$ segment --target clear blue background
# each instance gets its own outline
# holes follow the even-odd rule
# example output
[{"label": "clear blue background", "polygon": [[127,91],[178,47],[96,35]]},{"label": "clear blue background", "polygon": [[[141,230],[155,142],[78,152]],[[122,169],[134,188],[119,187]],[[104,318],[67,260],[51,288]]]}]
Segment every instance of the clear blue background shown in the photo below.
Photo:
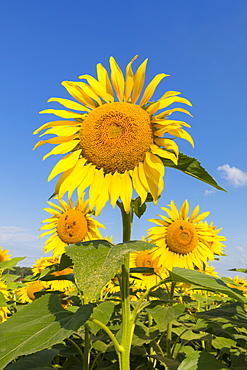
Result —
[{"label": "clear blue background", "polygon": [[[42,210],[46,205],[46,201],[53,192],[56,180],[48,184],[47,177],[59,157],[51,157],[42,163],[42,157],[49,149],[49,145],[31,151],[38,137],[31,134],[38,127],[49,120],[49,116],[37,115],[40,110],[59,107],[53,103],[45,103],[49,97],[70,97],[60,83],[64,80],[75,80],[81,74],[95,75],[95,66],[100,61],[107,69],[109,57],[114,56],[123,70],[134,54],[140,56],[133,66],[138,66],[145,58],[149,58],[146,82],[150,81],[155,74],[163,72],[170,75],[161,83],[154,96],[158,98],[167,90],[179,91],[193,103],[192,118],[179,113],[175,118],[186,119],[192,126],[190,133],[195,141],[195,150],[184,140],[177,140],[182,152],[198,158],[205,168],[228,193],[218,191],[178,171],[167,169],[165,177],[165,190],[157,207],[151,205],[141,220],[135,220],[133,239],[140,239],[151,225],[147,220],[160,213],[159,206],[166,206],[172,198],[179,208],[184,200],[188,199],[192,208],[200,203],[202,211],[212,211],[208,219],[224,229],[220,232],[227,237],[226,256],[214,264],[221,275],[231,275],[227,270],[232,267],[247,268],[247,239],[246,224],[247,174],[246,151],[247,132],[246,128],[247,82],[246,66],[247,56],[247,2],[243,0],[210,0],[206,1],[188,0],[120,1],[36,0],[14,1],[9,0],[0,4],[1,75],[0,106],[0,164],[1,168],[0,195],[0,246],[9,249],[14,257],[27,256],[21,265],[30,266],[38,258],[43,256],[42,247],[43,241],[38,239],[40,223],[48,214]],[[114,210],[108,205],[98,219],[108,227],[104,235],[114,235],[114,242],[121,242],[121,222],[118,210]],[[228,172],[217,169],[227,163]]]}]

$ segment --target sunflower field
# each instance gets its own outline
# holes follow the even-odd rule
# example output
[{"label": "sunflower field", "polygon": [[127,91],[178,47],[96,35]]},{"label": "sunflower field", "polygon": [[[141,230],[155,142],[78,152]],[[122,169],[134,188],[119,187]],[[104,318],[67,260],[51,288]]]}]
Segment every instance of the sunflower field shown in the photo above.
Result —
[{"label": "sunflower field", "polygon": [[[61,84],[72,98],[51,98],[47,101],[61,104],[65,109],[47,109],[40,112],[56,115],[56,120],[44,124],[33,132],[41,137],[34,149],[46,144],[53,144],[52,148],[42,159],[58,154],[60,158],[49,175],[49,181],[59,175],[53,194],[44,209],[48,215],[42,222],[40,237],[44,240],[44,252],[51,255],[39,258],[32,267],[32,273],[23,278],[12,273],[15,267],[23,258],[12,258],[9,251],[0,246],[0,369],[15,370],[37,369],[94,370],[98,369],[115,370],[191,370],[225,369],[242,370],[247,369],[247,280],[236,275],[234,278],[220,278],[210,262],[225,254],[225,238],[217,226],[206,221],[210,212],[200,210],[200,205],[191,210],[187,199],[179,206],[172,199],[169,204],[161,204],[166,166],[176,169],[219,190],[224,191],[196,159],[180,152],[178,142],[183,139],[194,145],[193,139],[187,130],[191,127],[184,121],[171,118],[174,112],[192,116],[190,112],[181,106],[191,106],[191,102],[175,91],[167,91],[156,101],[151,100],[156,88],[167,75],[162,72],[145,85],[147,58],[134,72],[132,66],[136,56],[127,65],[124,74],[114,58],[110,57],[109,72],[100,62],[96,67],[97,76],[81,75],[78,81],[65,81]],[[122,221],[122,243],[113,244],[113,236],[104,237],[101,232],[106,227],[96,219],[108,202],[119,209]],[[132,240],[131,236],[134,217],[142,218],[150,202],[159,207],[159,215],[149,220],[150,228],[144,232],[142,240]],[[247,273],[247,269],[235,269],[236,273]]]}]

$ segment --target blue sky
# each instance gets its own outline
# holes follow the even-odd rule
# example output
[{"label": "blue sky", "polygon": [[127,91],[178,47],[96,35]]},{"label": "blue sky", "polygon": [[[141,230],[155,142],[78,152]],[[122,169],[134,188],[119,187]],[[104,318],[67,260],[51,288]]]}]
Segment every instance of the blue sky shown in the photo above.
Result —
[{"label": "blue sky", "polygon": [[[9,250],[14,257],[27,256],[22,265],[31,266],[37,258],[44,256],[42,249],[43,240],[38,240],[40,223],[48,215],[42,210],[46,205],[46,201],[53,192],[56,180],[48,184],[47,176],[59,158],[50,157],[42,163],[42,157],[48,150],[48,145],[31,151],[38,138],[31,133],[50,118],[37,113],[44,109],[57,107],[45,101],[51,97],[69,97],[60,83],[64,80],[75,80],[79,75],[88,74],[95,76],[95,66],[100,61],[107,69],[109,57],[114,56],[122,69],[138,53],[137,67],[145,58],[149,58],[146,82],[150,81],[155,74],[163,72],[171,76],[162,81],[154,96],[158,98],[167,90],[177,90],[194,104],[191,110],[193,118],[180,114],[176,118],[185,120],[192,125],[190,132],[196,142],[193,150],[186,141],[178,140],[181,152],[197,158],[206,169],[227,192],[221,192],[184,174],[172,169],[167,169],[165,177],[165,190],[157,206],[150,205],[143,218],[134,222],[133,239],[139,239],[152,224],[147,221],[160,213],[160,206],[166,206],[172,198],[179,208],[186,198],[193,209],[199,203],[202,210],[211,212],[207,220],[223,228],[221,234],[227,236],[226,249],[227,255],[214,264],[221,275],[230,276],[229,267],[247,268],[247,234],[246,230],[247,210],[247,174],[246,153],[247,131],[246,127],[247,77],[246,69],[247,53],[247,2],[240,0],[199,1],[195,0],[113,1],[46,0],[40,1],[26,0],[22,2],[11,0],[0,4],[1,81],[0,140],[1,174],[0,189],[0,245]],[[113,235],[115,243],[121,241],[121,222],[118,210],[113,210],[108,204],[98,219],[108,227],[104,235]]]}]

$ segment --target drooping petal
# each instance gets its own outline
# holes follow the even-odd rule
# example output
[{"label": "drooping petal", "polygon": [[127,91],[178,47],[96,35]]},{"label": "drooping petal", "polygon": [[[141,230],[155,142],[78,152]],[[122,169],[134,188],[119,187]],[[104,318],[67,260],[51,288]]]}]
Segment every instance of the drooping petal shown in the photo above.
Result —
[{"label": "drooping petal", "polygon": [[122,200],[125,212],[128,213],[130,212],[130,205],[132,197],[132,183],[129,175],[127,171],[125,171],[123,175],[121,177],[122,190],[120,196],[121,200]]},{"label": "drooping petal", "polygon": [[75,166],[76,162],[77,162],[81,152],[81,150],[77,150],[77,151],[71,153],[61,159],[55,166],[51,172],[48,178],[48,182],[60,173],[65,171]]},{"label": "drooping petal", "polygon": [[48,153],[43,157],[43,160],[50,156],[50,155],[63,154],[64,154],[71,151],[79,144],[80,140],[71,140],[73,141],[66,142],[56,146]]}]

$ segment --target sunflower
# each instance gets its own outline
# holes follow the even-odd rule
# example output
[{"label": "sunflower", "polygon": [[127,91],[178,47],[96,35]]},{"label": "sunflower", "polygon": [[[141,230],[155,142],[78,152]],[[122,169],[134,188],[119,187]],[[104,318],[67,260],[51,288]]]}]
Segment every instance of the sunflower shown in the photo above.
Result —
[{"label": "sunflower", "polygon": [[16,293],[19,297],[20,301],[23,303],[30,303],[35,300],[35,293],[40,291],[46,288],[47,287],[45,283],[45,282],[40,281],[36,280],[38,281],[28,282],[24,284],[26,285],[22,287],[17,289],[16,292]]},{"label": "sunflower", "polygon": [[98,229],[99,228],[106,228],[89,214],[88,201],[84,201],[84,193],[78,196],[77,204],[74,208],[71,198],[67,204],[63,199],[57,198],[59,205],[57,205],[49,201],[47,202],[52,208],[45,208],[44,210],[51,214],[51,217],[42,221],[42,223],[46,223],[39,229],[45,231],[39,236],[41,237],[51,234],[44,244],[44,251],[47,253],[53,250],[53,257],[57,257],[65,252],[65,247],[69,244],[77,243],[97,239],[103,239]]},{"label": "sunflower", "polygon": [[0,263],[4,261],[10,260],[11,255],[8,255],[9,251],[6,249],[2,249],[4,248],[0,247]]},{"label": "sunflower", "polygon": [[203,220],[208,216],[210,212],[204,212],[199,215],[200,207],[197,205],[189,217],[189,205],[186,199],[179,211],[172,200],[168,208],[162,207],[160,208],[167,213],[168,217],[160,215],[161,219],[150,219],[149,221],[153,222],[159,225],[148,229],[148,237],[151,242],[157,245],[157,247],[153,254],[154,258],[159,257],[158,265],[169,270],[175,267],[204,270],[204,266],[208,260],[214,260],[216,255],[223,255],[222,251],[224,246],[221,242],[226,238],[217,234],[221,230]]},{"label": "sunflower", "polygon": [[69,198],[77,186],[82,193],[89,186],[90,208],[96,207],[96,215],[98,215],[108,200],[115,206],[118,199],[122,200],[125,211],[129,213],[133,189],[137,192],[144,204],[149,191],[152,196],[155,204],[163,189],[164,164],[159,157],[169,159],[176,164],[178,160],[179,148],[173,139],[178,137],[187,140],[193,145],[193,140],[183,127],[191,127],[186,122],[168,118],[172,113],[178,111],[191,115],[188,111],[181,107],[174,108],[168,107],[174,103],[182,103],[192,106],[187,99],[177,96],[181,93],[174,91],[168,91],[155,102],[150,101],[159,82],[168,75],[161,73],[155,76],[142,93],[144,87],[147,59],[138,67],[135,74],[132,70],[132,63],[137,57],[136,55],[126,67],[126,74],[125,78],[114,57],[110,57],[110,78],[107,71],[101,64],[97,64],[97,78],[87,75],[79,76],[83,81],[65,81],[61,83],[68,92],[77,102],[61,98],[50,98],[47,102],[58,102],[69,110],[46,109],[40,112],[57,115],[59,120],[46,123],[36,130],[34,134],[46,129],[40,136],[51,134],[56,136],[45,140],[41,140],[35,145],[34,149],[46,143],[57,144],[43,159],[56,154],[64,155],[55,166],[48,177],[48,181],[61,174],[56,186],[55,193],[62,197],[68,190]]},{"label": "sunflower", "polygon": [[[41,272],[47,267],[55,264],[59,264],[61,258],[57,257],[42,257],[36,261],[34,265],[33,264],[32,273],[37,274]],[[50,290],[57,290],[61,291],[66,292],[70,291],[74,289],[74,287],[73,283],[69,280],[51,280],[45,282]],[[51,275],[55,276],[59,276],[71,274],[73,273],[73,269],[71,268],[67,268],[60,271],[56,271],[51,273]]]},{"label": "sunflower", "polygon": [[132,287],[131,285],[132,290],[137,290],[141,289],[144,290],[149,289],[161,281],[161,280],[167,278],[168,274],[162,270],[161,266],[158,266],[159,259],[160,257],[153,258],[153,250],[146,250],[142,251],[130,253],[130,268],[134,268],[149,267],[154,269],[154,273],[131,273],[132,279],[134,276]]}]

